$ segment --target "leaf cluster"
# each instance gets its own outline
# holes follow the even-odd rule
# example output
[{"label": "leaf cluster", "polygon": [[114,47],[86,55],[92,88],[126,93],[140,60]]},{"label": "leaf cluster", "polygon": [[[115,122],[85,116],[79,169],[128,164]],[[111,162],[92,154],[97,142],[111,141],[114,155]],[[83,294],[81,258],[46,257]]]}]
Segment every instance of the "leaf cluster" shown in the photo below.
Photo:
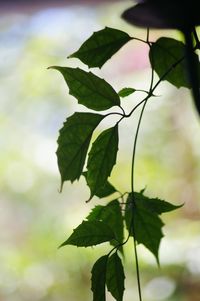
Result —
[{"label": "leaf cluster", "polygon": [[[61,189],[65,181],[73,182],[83,176],[90,190],[89,201],[95,196],[99,198],[104,198],[115,194],[119,195],[106,205],[96,205],[86,218],[60,246],[73,245],[80,247],[87,247],[109,242],[111,246],[111,251],[97,260],[92,269],[92,289],[94,301],[104,301],[106,297],[106,287],[117,301],[123,300],[125,274],[122,261],[123,253],[123,247],[132,236],[137,244],[143,244],[155,257],[159,264],[159,247],[163,234],[162,229],[164,225],[160,215],[167,212],[172,211],[180,207],[156,198],[150,198],[144,195],[144,191],[135,192],[131,184],[132,190],[124,196],[111,184],[110,177],[117,160],[119,144],[119,125],[125,118],[129,118],[138,107],[143,104],[143,111],[147,102],[154,94],[155,89],[161,81],[166,80],[175,86],[191,88],[185,70],[185,46],[182,42],[169,38],[160,38],[156,42],[142,41],[149,46],[149,59],[153,73],[157,73],[159,80],[155,83],[152,75],[150,90],[145,92],[145,97],[127,113],[123,108],[123,99],[140,90],[130,87],[125,87],[118,92],[107,82],[90,71],[87,71],[77,68],[55,66],[49,67],[61,73],[69,89],[69,93],[76,98],[79,104],[95,112],[76,112],[65,121],[59,133],[57,155],[59,169],[61,176]],[[138,39],[120,30],[106,27],[106,28],[94,33],[80,48],[68,57],[79,59],[90,68],[96,67],[100,68],[122,47],[127,43]],[[112,115],[117,115],[120,119],[110,127],[98,133],[97,128],[102,121]],[[113,111],[99,114],[100,111],[107,111],[108,109]],[[92,140],[95,131],[97,138]],[[199,65],[198,57],[196,57],[197,64]],[[134,150],[137,140],[136,136]]]},{"label": "leaf cluster", "polygon": [[[180,207],[171,204],[165,201],[154,198],[149,198],[142,193],[143,192],[137,193],[135,191],[134,196],[130,192],[127,196],[125,204],[117,199],[110,202],[106,205],[98,205],[94,207],[84,221],[77,227],[66,241],[61,244],[61,246],[72,245],[79,247],[85,247],[94,246],[108,241],[113,247],[109,253],[99,258],[95,263],[92,269],[92,281],[93,301],[105,300],[106,293],[106,286],[114,298],[118,301],[122,300],[124,291],[125,283],[124,285],[125,276],[123,264],[121,259],[118,254],[118,250],[123,256],[123,247],[132,235],[138,244],[142,244],[150,251],[154,254],[158,263],[159,263],[159,258],[158,254],[161,238],[163,237],[162,228],[164,224],[159,216],[163,213],[172,211]],[[124,241],[125,228],[127,229],[128,235]]]}]

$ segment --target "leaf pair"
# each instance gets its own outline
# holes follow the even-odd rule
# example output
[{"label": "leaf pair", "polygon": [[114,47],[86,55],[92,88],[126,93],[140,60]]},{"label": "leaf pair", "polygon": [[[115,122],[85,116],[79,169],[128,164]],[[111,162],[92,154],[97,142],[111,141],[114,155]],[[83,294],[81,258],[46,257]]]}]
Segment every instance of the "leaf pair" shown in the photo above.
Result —
[{"label": "leaf pair", "polygon": [[114,254],[109,257],[106,255],[99,258],[95,263],[92,269],[92,276],[91,281],[92,285],[91,289],[93,292],[93,301],[105,301],[106,299],[106,285],[108,290],[117,301],[122,301],[123,299],[124,287],[124,280],[125,278],[123,266],[120,258],[117,253],[116,251]]},{"label": "leaf pair", "polygon": [[[81,113],[76,112],[75,114],[68,118],[63,127],[60,131],[60,135],[58,139],[58,148],[57,150],[58,164],[61,176],[61,181],[63,186],[64,181],[70,180],[72,182],[79,179],[83,172],[89,145],[94,131],[104,117],[103,115],[88,113]],[[114,187],[106,181],[109,176],[116,161],[116,157],[118,149],[118,127],[116,126],[102,132],[93,144],[89,156],[87,166],[87,173],[84,174],[88,185],[91,191],[91,199],[94,195],[101,196],[106,196],[115,191]]]},{"label": "leaf pair", "polygon": [[[60,71],[64,78],[69,88],[69,93],[77,99],[79,103],[90,109],[98,111],[106,110],[114,106],[120,106],[120,98],[119,96],[109,83],[90,72],[87,72],[79,68],[74,68],[54,66],[50,68]],[[78,58],[89,67],[97,67],[101,68],[105,62],[106,62],[125,44],[132,39],[128,34],[124,32],[119,30],[106,27],[106,28],[95,33],[86,41],[83,44],[77,52],[73,53],[70,57]]]}]

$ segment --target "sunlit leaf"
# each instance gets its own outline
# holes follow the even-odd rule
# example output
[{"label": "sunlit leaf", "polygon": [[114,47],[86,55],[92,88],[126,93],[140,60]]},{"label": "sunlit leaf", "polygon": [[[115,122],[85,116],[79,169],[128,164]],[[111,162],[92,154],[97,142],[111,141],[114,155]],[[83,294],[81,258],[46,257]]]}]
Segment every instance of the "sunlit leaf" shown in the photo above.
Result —
[{"label": "sunlit leaf", "polygon": [[89,144],[94,130],[100,122],[104,117],[104,116],[97,114],[76,112],[76,113],[69,117],[60,131],[60,134],[58,140],[58,145],[57,154],[59,170],[60,170],[62,185],[63,182],[68,180],[73,181],[79,178],[82,172]]},{"label": "sunlit leaf", "polygon": [[97,221],[96,220],[92,221],[83,221],[77,228],[73,230],[73,232],[69,238],[63,243],[62,242],[61,246],[70,245],[74,245],[78,247],[84,247],[93,246],[104,242],[109,241],[115,238],[115,236],[113,232],[108,225],[101,221]]},{"label": "sunlit leaf", "polygon": [[91,289],[93,293],[93,301],[105,301],[106,299],[105,293],[106,277],[106,273],[108,256],[107,255],[100,257],[95,263],[91,272],[92,273],[91,284]]},{"label": "sunlit leaf", "polygon": [[[158,253],[161,239],[163,238],[162,228],[164,224],[160,218],[159,215],[163,213],[175,210],[182,206],[176,206],[164,201],[157,199],[152,199],[147,197],[142,193],[134,193],[134,199],[132,202],[132,195],[130,194],[127,201],[125,215],[126,225],[132,236],[134,234],[136,240],[138,244],[142,244],[152,252],[156,258],[159,263]],[[132,230],[134,225],[134,231]]]},{"label": "sunlit leaf", "polygon": [[128,96],[132,94],[136,91],[138,91],[136,89],[132,88],[124,88],[122,89],[118,92],[118,95],[123,98]]},{"label": "sunlit leaf", "polygon": [[106,282],[106,283],[108,290],[117,301],[121,301],[123,300],[124,286],[124,280],[125,278],[123,266],[121,260],[116,252],[110,257],[109,257],[107,265]]},{"label": "sunlit leaf", "polygon": [[107,27],[99,31],[93,33],[91,37],[82,44],[78,51],[77,51],[68,57],[72,58],[74,57],[79,59],[90,67],[101,67],[108,60],[125,44],[132,39],[128,34],[120,30],[115,29]]},{"label": "sunlit leaf", "polygon": [[87,172],[87,183],[90,189],[90,199],[99,191],[100,187],[104,187],[107,180],[110,175],[114,165],[115,165],[118,148],[118,126],[116,126],[103,131],[98,137],[93,144],[90,153],[89,151],[89,156],[87,166],[88,171]]},{"label": "sunlit leaf", "polygon": [[[191,86],[188,79],[187,68],[185,57],[185,44],[172,38],[168,38],[162,37],[157,40],[151,47],[149,55],[152,68],[154,69],[160,78],[167,72],[165,71],[172,70],[162,80],[166,80],[178,88],[183,87],[191,88]],[[199,66],[198,58],[195,54],[196,62]],[[178,65],[177,61],[180,61]]]},{"label": "sunlit leaf", "polygon": [[97,111],[106,110],[114,106],[120,106],[120,99],[116,91],[112,87],[112,86],[103,79],[90,72],[87,72],[79,68],[61,67],[57,66],[53,66],[52,69],[55,69],[61,72],[69,88],[69,93],[77,99],[78,103],[83,105],[90,109],[96,110]]}]

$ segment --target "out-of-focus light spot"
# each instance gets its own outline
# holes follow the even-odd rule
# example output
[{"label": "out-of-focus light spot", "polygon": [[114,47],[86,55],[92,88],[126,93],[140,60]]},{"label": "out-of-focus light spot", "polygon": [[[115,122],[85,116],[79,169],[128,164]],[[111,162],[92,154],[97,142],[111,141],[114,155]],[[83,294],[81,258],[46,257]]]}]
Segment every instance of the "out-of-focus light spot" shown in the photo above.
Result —
[{"label": "out-of-focus light spot", "polygon": [[56,150],[56,142],[52,140],[44,139],[41,141],[35,146],[34,155],[34,160],[37,165],[42,169],[47,172],[50,172],[58,175],[58,170],[55,152]]},{"label": "out-of-focus light spot", "polygon": [[[9,266],[9,263],[5,260],[6,256],[3,254],[4,250],[0,252],[1,267],[0,280],[0,289],[1,295],[8,295],[14,293],[18,287],[20,282],[19,278],[17,276],[16,269],[13,267]],[[5,248],[5,252],[8,254],[12,253],[10,251],[10,250]],[[2,250],[2,245],[1,248]]]},{"label": "out-of-focus light spot", "polygon": [[174,293],[176,286],[173,280],[169,278],[165,277],[157,277],[159,278],[155,278],[148,283],[144,289],[144,294],[147,300],[151,300],[153,301],[158,300],[158,301],[167,299],[169,297]]},{"label": "out-of-focus light spot", "polygon": [[[76,33],[79,27],[80,29],[80,37],[83,38],[83,34],[86,27],[91,31],[94,26],[95,22],[94,21],[96,16],[94,10],[89,8],[87,5],[87,8],[76,6],[76,10],[72,5],[70,9],[70,7],[59,9],[61,8],[51,8],[43,10],[37,13],[33,16],[31,21],[29,31],[34,35],[43,35],[52,39],[52,37],[58,38],[58,34],[60,36],[71,36],[73,33],[73,29],[76,29]],[[81,27],[84,26],[84,31]]]},{"label": "out-of-focus light spot", "polygon": [[23,161],[23,164],[19,162],[12,162],[12,160],[8,166],[7,165],[7,169],[5,172],[5,177],[7,184],[14,192],[19,193],[24,193],[31,189],[34,184],[35,180],[34,174],[30,167],[23,165],[25,164]]},{"label": "out-of-focus light spot", "polygon": [[193,274],[195,274],[200,275],[200,239],[199,241],[197,240],[198,245],[191,247],[186,255],[186,265],[189,271]]},{"label": "out-of-focus light spot", "polygon": [[160,255],[161,263],[162,265],[175,264],[183,264],[185,260],[186,251],[188,246],[188,240],[186,239],[179,239],[177,238],[173,240],[171,238],[170,240],[166,237],[164,238],[161,244],[160,251]]},{"label": "out-of-focus light spot", "polygon": [[27,286],[32,290],[33,290],[36,295],[41,298],[42,297],[46,295],[48,287],[49,288],[53,284],[54,280],[54,278],[49,268],[43,264],[32,264],[25,272],[24,277],[22,280],[23,282],[23,286]]}]

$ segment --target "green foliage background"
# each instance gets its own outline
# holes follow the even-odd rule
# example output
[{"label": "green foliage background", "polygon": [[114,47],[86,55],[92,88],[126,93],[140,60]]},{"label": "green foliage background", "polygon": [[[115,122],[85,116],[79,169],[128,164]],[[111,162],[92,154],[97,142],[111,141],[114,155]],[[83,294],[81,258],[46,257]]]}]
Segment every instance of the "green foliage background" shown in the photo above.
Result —
[{"label": "green foliage background", "polygon": [[[88,209],[98,202],[95,198],[92,203],[84,204],[90,195],[84,179],[72,185],[65,184],[62,195],[58,193],[60,183],[55,154],[58,131],[66,117],[72,114],[77,105],[72,97],[68,96],[66,85],[55,75],[45,69],[51,65],[66,65],[66,56],[78,48],[83,41],[95,31],[107,26],[123,29],[133,35],[133,30],[118,17],[127,3],[97,7],[67,7],[63,9],[45,10],[34,13],[30,16],[22,13],[9,13],[2,18],[0,23],[1,55],[1,109],[0,122],[1,136],[0,140],[1,150],[0,154],[1,216],[1,244],[0,248],[1,270],[0,297],[5,301],[10,300],[90,300],[90,272],[94,261],[105,253],[106,245],[98,246],[95,252],[89,249],[84,250],[71,247],[59,249],[57,248],[88,213]],[[153,256],[141,247],[139,253],[143,275],[144,294],[148,300],[164,300],[160,296],[155,296],[155,288],[171,292],[165,300],[198,300],[200,270],[199,257],[199,194],[199,123],[186,89],[177,90],[167,83],[163,83],[159,89],[160,98],[156,98],[149,104],[139,141],[136,175],[137,179],[137,190],[143,189],[148,182],[147,192],[153,196],[157,195],[176,204],[185,203],[184,209],[165,218],[167,225],[165,232],[167,236],[161,246],[160,261],[163,269],[158,270]],[[143,89],[148,85],[149,67],[145,57],[148,51],[136,42],[131,42],[98,73],[105,78],[119,91],[125,85]],[[127,191],[129,183],[124,175],[130,173],[129,167],[132,142],[129,138],[136,121],[132,117],[121,130],[121,151],[119,157],[119,167],[124,171],[122,176],[118,170],[113,171],[113,183],[119,185],[122,191]],[[133,273],[133,255],[131,247],[127,251],[125,264],[130,275],[126,287],[125,300],[133,300],[136,293],[135,275]],[[131,96],[125,100],[128,109],[130,102],[137,101],[137,96]],[[75,60],[70,60],[71,67],[84,67]],[[134,28],[134,34],[143,37],[144,31]],[[156,39],[163,33],[154,31],[151,36]],[[76,26],[66,31],[68,24],[74,21]],[[168,37],[177,37],[177,33],[167,32]],[[54,21],[50,31],[48,20],[53,18]],[[114,10],[117,16],[111,18]],[[82,17],[77,20],[77,14]]]}]

